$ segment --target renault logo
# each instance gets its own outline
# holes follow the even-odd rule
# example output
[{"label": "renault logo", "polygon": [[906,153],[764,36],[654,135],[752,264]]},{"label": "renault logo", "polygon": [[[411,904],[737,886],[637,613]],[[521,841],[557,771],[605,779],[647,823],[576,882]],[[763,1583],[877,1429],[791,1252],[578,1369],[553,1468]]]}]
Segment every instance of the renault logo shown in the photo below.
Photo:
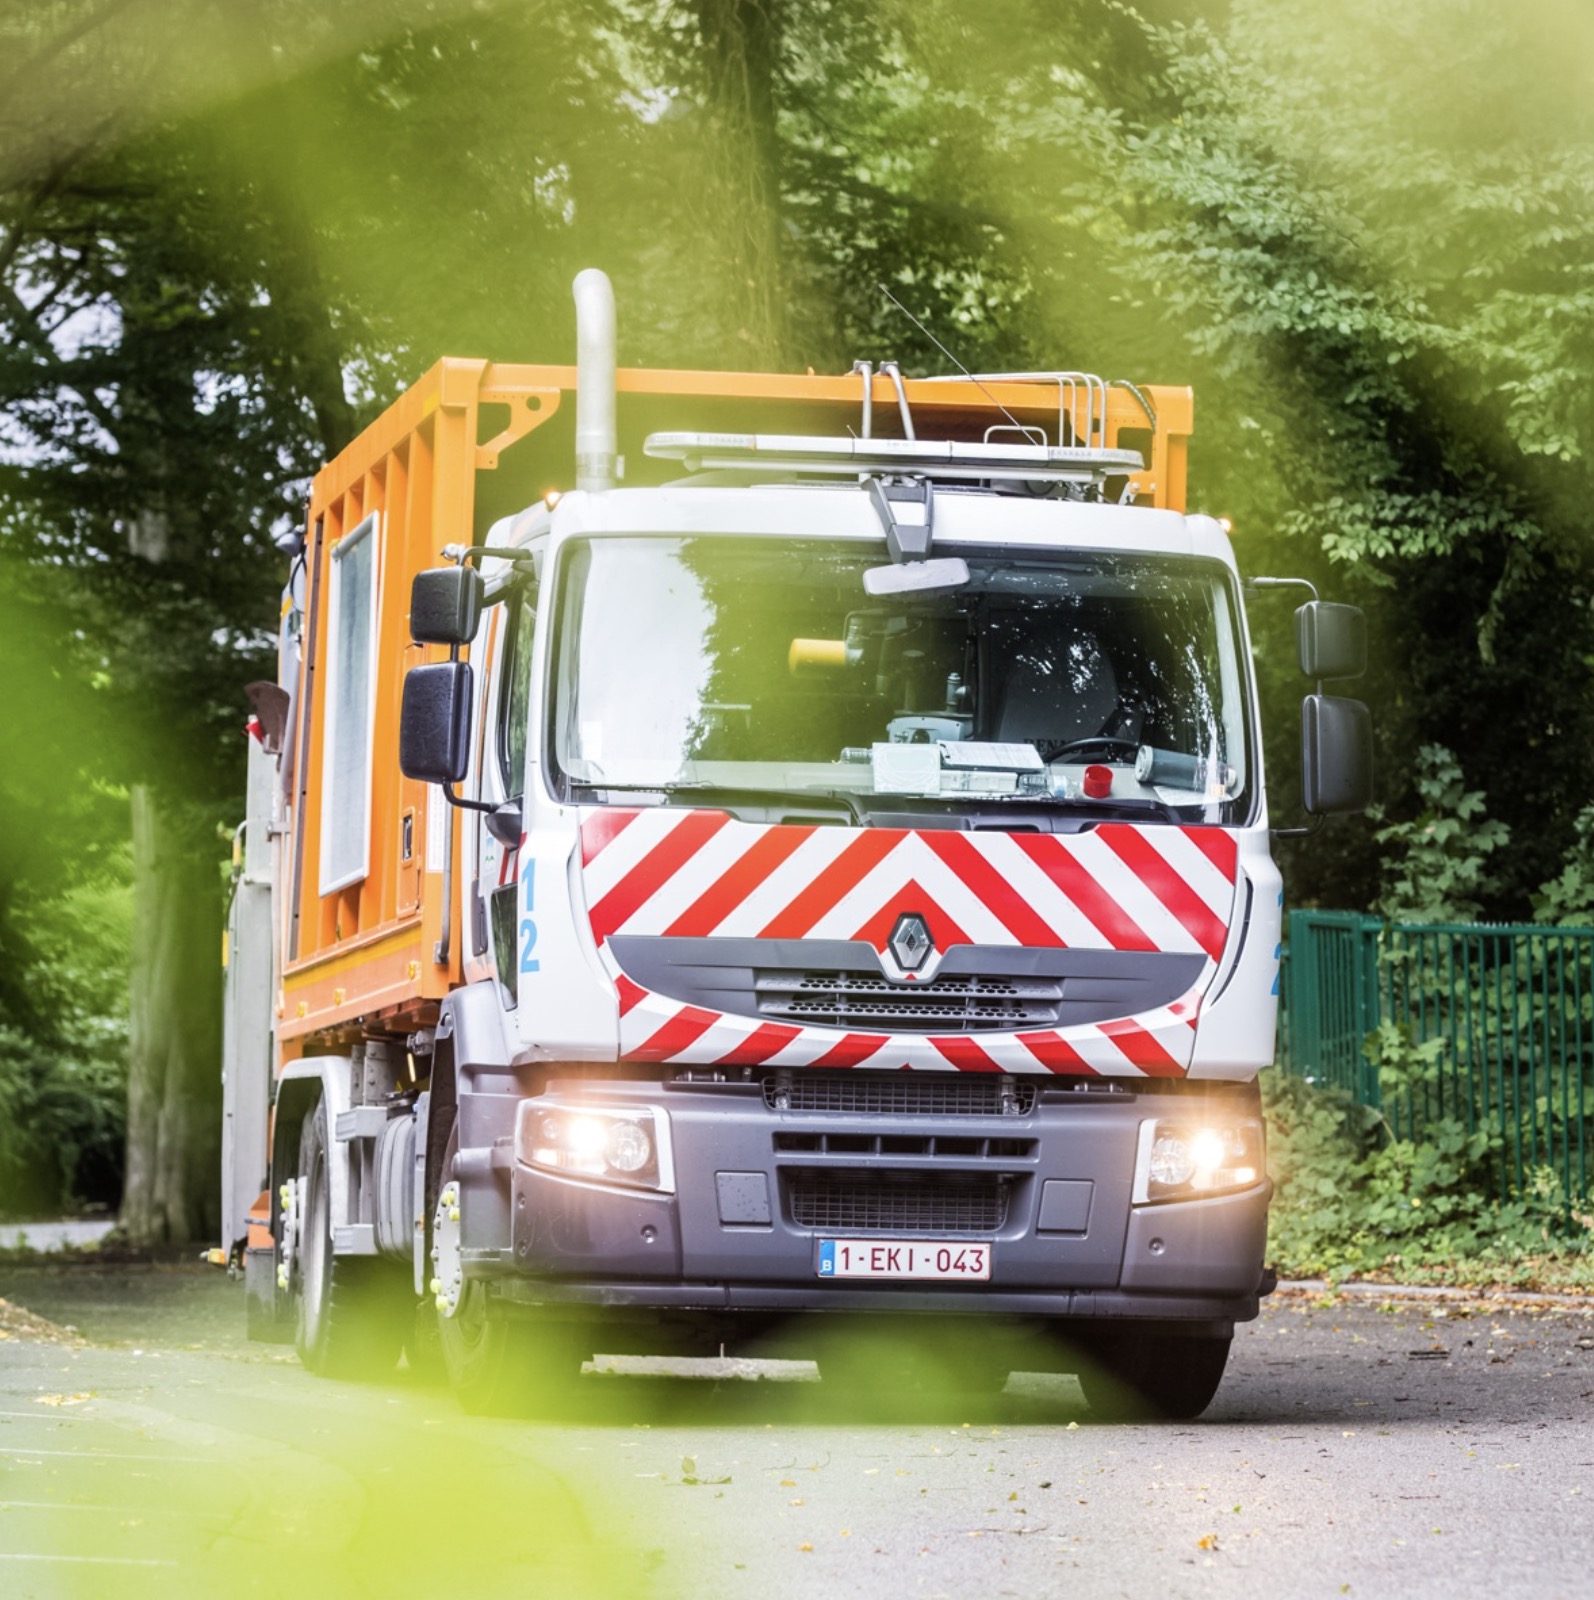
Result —
[{"label": "renault logo", "polygon": [[917,971],[934,950],[934,944],[924,917],[917,913],[906,913],[899,917],[888,942],[888,949],[903,971]]}]

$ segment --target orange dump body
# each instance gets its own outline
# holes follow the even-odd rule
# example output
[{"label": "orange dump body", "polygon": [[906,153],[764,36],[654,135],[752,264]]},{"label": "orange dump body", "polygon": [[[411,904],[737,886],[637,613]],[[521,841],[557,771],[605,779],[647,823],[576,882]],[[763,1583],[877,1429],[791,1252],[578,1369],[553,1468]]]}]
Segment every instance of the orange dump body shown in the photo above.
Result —
[{"label": "orange dump body", "polygon": [[[574,467],[573,421],[576,369],[445,358],[315,476],[308,516],[301,667],[294,702],[290,829],[281,842],[279,1057],[286,1062],[374,1025],[390,1032],[429,1024],[440,998],[461,981],[461,932],[445,904],[444,857],[461,851],[459,815],[423,783],[402,777],[398,762],[400,706],[406,670],[447,651],[412,643],[407,618],[414,573],[441,563],[445,544],[479,541],[491,519],[568,486]],[[1126,388],[1112,387],[1088,430],[1085,394],[1053,380],[906,381],[905,391],[920,438],[975,440],[1015,419],[1058,443],[1141,449],[1148,466],[1129,480],[1135,502],[1183,510],[1193,397],[1187,388],[1147,387],[1142,392],[1157,416],[1153,430],[1141,400]],[[648,462],[640,450],[644,433],[663,428],[840,435],[858,430],[863,378],[623,369],[617,375],[619,429],[629,485],[679,475],[679,464]],[[324,787],[338,744],[331,730],[329,598],[336,547],[373,515],[377,516],[369,801],[364,869],[330,885],[323,867]],[[898,422],[897,392],[888,378],[871,382],[875,432],[883,435]]]}]

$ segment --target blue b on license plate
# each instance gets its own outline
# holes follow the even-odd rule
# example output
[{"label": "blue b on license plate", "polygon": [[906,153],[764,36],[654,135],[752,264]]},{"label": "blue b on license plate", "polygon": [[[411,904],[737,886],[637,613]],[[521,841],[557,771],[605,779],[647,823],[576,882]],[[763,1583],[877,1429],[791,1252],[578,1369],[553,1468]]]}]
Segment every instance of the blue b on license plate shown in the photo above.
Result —
[{"label": "blue b on license plate", "polygon": [[989,1280],[992,1247],[985,1243],[929,1241],[859,1240],[821,1240],[817,1241],[817,1276],[837,1278]]}]

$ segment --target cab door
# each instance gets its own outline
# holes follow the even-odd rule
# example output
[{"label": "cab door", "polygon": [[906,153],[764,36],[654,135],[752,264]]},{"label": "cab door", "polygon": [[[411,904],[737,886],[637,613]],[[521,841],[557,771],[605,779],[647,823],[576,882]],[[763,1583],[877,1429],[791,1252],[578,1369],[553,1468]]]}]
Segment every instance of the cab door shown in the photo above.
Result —
[{"label": "cab door", "polygon": [[[484,709],[481,761],[483,799],[523,807],[530,710],[530,680],[536,624],[536,585],[529,571],[504,598],[494,670]],[[498,976],[506,1005],[517,1005],[520,974],[534,958],[522,937],[517,916],[519,833],[509,840],[496,838],[487,825],[487,815],[478,812],[475,829],[477,841],[471,944],[472,965],[480,968],[469,976]]]}]

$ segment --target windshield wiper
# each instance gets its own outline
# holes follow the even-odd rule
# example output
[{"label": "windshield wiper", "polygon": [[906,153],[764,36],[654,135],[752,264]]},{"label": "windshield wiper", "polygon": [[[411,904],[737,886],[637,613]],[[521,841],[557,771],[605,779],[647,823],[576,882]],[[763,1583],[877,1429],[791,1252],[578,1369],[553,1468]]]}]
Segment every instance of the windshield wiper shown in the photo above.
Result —
[{"label": "windshield wiper", "polygon": [[572,780],[572,790],[646,794],[661,796],[664,804],[720,804],[732,809],[738,806],[766,808],[783,805],[812,806],[817,810],[828,804],[843,810],[849,821],[860,826],[865,822],[865,813],[857,797],[845,790],[827,789],[768,789],[693,782],[669,784],[635,784]]},{"label": "windshield wiper", "polygon": [[695,797],[711,796],[728,805],[741,804],[765,806],[793,803],[800,805],[831,803],[843,809],[851,821],[861,826],[864,820],[864,812],[857,797],[847,791],[832,789],[769,789],[698,783],[671,785],[666,793],[671,800],[677,793],[688,793]]},{"label": "windshield wiper", "polygon": [[1161,800],[1144,797],[1110,797],[1095,799],[1083,796],[959,795],[921,796],[871,795],[863,797],[841,789],[768,789],[704,783],[648,784],[570,780],[571,791],[650,795],[667,805],[719,804],[734,811],[737,807],[766,809],[783,805],[823,807],[829,805],[839,808],[854,826],[864,826],[881,806],[908,802],[907,811],[918,809],[910,803],[916,799],[926,806],[929,817],[960,813],[968,817],[989,806],[1028,811],[1042,809],[1068,817],[1152,816],[1179,825],[1192,820],[1177,808]]},{"label": "windshield wiper", "polygon": [[1099,799],[1083,796],[1013,795],[1002,797],[988,797],[1026,809],[1044,807],[1064,814],[1076,816],[1083,814],[1092,816],[1124,812],[1151,815],[1180,825],[1191,820],[1176,807],[1156,798],[1142,797],[1106,797]]},{"label": "windshield wiper", "polygon": [[1175,824],[1182,824],[1190,820],[1176,807],[1158,799],[1125,797],[1120,799],[1079,799],[1068,802],[1070,809],[1076,811],[1082,810],[1107,813],[1126,811],[1132,814],[1152,815]]}]

